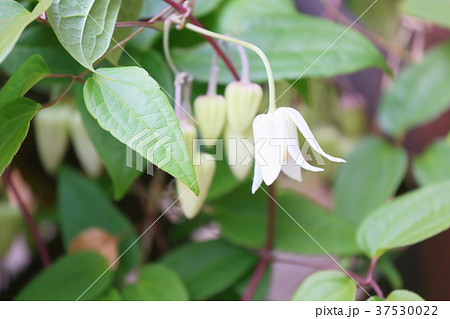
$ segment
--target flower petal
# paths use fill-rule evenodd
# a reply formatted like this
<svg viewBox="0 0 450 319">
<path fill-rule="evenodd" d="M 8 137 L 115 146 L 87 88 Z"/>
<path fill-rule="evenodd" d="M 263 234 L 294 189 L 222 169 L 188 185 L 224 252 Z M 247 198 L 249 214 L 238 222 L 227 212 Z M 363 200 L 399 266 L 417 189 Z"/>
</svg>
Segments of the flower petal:
<svg viewBox="0 0 450 319">
<path fill-rule="evenodd" d="M 297 165 L 307 170 L 315 172 L 323 171 L 324 169 L 313 166 L 307 162 L 300 150 L 299 147 L 294 146 L 290 146 L 288 149 L 289 155 L 295 160 L 296 164 Z"/>
<path fill-rule="evenodd" d="M 252 194 L 253 194 L 257 191 L 261 184 L 263 179 L 262 176 L 262 174 L 260 166 L 255 162 L 254 169 L 254 174 L 252 186 Z"/>
<path fill-rule="evenodd" d="M 260 166 L 264 182 L 268 185 L 272 184 L 278 176 L 281 170 L 281 165 L 283 161 L 281 153 L 281 148 L 279 144 L 280 139 L 277 136 L 276 122 L 272 114 L 263 114 L 256 117 L 253 123 L 253 128 L 255 144 L 255 162 Z"/>
<path fill-rule="evenodd" d="M 298 128 L 302 134 L 314 150 L 331 161 L 338 162 L 347 162 L 340 158 L 334 157 L 324 152 L 315 138 L 308 125 L 300 113 L 296 110 L 292 108 L 288 107 L 281 107 L 276 110 L 281 112 L 288 116 L 295 124 Z"/>
<path fill-rule="evenodd" d="M 283 165 L 282 168 L 283 173 L 287 175 L 289 177 L 297 181 L 302 182 L 302 180 L 301 167 L 297 165 L 296 164 L 294 160 L 290 155 L 288 159 Z"/>
</svg>

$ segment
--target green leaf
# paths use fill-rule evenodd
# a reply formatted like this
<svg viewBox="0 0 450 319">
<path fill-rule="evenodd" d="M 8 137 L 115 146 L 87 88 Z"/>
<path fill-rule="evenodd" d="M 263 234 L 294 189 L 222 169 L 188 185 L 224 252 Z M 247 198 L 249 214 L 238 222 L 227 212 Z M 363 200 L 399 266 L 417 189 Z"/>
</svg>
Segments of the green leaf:
<svg viewBox="0 0 450 319">
<path fill-rule="evenodd" d="M 284 191 L 278 195 L 277 201 L 283 209 L 277 206 L 277 211 L 274 246 L 277 250 L 294 253 L 305 254 L 322 254 L 326 253 L 307 235 L 306 231 L 327 251 L 332 254 L 339 254 L 348 255 L 357 253 L 359 249 L 354 239 L 355 231 L 338 217 L 309 200 L 293 192 Z M 214 212 L 213 217 L 220 223 L 223 237 L 232 242 L 252 249 L 263 248 L 265 243 L 267 224 L 267 195 L 262 191 L 250 196 L 250 185 L 244 185 L 223 198 L 211 203 Z"/>
<path fill-rule="evenodd" d="M 367 255 L 372 258 L 378 257 L 389 249 L 410 245 L 429 238 L 450 227 L 450 198 L 448 195 L 450 192 L 450 181 L 439 183 L 424 187 L 401 196 L 372 213 L 363 221 L 358 230 L 357 235 L 357 241 L 360 246 Z"/>
<path fill-rule="evenodd" d="M 19 149 L 28 132 L 31 120 L 36 113 L 40 105 L 33 101 L 25 98 L 20 97 L 5 104 L 0 107 L 0 174 L 1 175 L 12 160 Z"/>
<path fill-rule="evenodd" d="M 21 301 L 76 301 L 85 291 L 108 267 L 105 259 L 99 254 L 92 252 L 80 252 L 75 254 L 63 256 L 50 266 L 37 275 L 33 279 L 18 295 L 15 299 Z M 112 285 L 112 273 L 106 272 L 83 296 L 80 300 L 94 300 L 105 292 Z"/>
<path fill-rule="evenodd" d="M 41 15 L 51 4 L 53 0 L 41 0 L 30 13 L 26 8 L 16 1 L 10 0 L 0 0 L 0 34 L 2 35 L 0 38 L 0 64 L 8 56 L 23 31 L 30 23 Z"/>
<path fill-rule="evenodd" d="M 356 287 L 355 282 L 344 274 L 339 271 L 329 271 L 323 271 L 317 272 L 305 279 L 294 295 L 292 300 L 297 301 L 355 301 Z"/>
<path fill-rule="evenodd" d="M 17 236 L 22 229 L 24 225 L 24 220 L 21 212 L 19 208 L 11 205 L 11 204 L 6 202 L 0 201 L 0 258 L 4 258 L 7 254 L 11 244 Z"/>
<path fill-rule="evenodd" d="M 208 193 L 207 200 L 209 201 L 213 200 L 218 199 L 223 196 L 228 194 L 239 186 L 244 182 L 239 180 L 234 176 L 229 167 L 226 159 L 222 159 L 224 160 L 216 161 L 216 168 L 214 176 Z"/>
<path fill-rule="evenodd" d="M 35 54 L 41 55 L 47 64 L 51 72 L 56 74 L 63 73 L 78 74 L 82 72 L 84 68 L 75 61 L 60 44 L 51 28 L 38 23 L 31 25 L 27 28 L 24 31 L 14 48 L 1 66 L 1 67 L 6 73 L 13 74 L 16 70 L 26 59 Z M 60 79 L 47 79 L 46 81 L 54 80 L 60 84 L 63 80 L 70 81 L 69 79 L 58 78 Z"/>
<path fill-rule="evenodd" d="M 135 21 L 139 19 L 140 13 L 143 6 L 143 0 L 127 0 L 122 2 L 117 18 L 117 22 L 131 21 Z M 110 49 L 123 40 L 132 32 L 132 28 L 115 28 L 110 45 Z M 118 47 L 108 54 L 107 59 L 109 61 L 114 65 L 117 65 L 121 55 L 124 51 L 123 47 Z"/>
<path fill-rule="evenodd" d="M 137 67 L 121 67 L 97 69 L 99 74 L 95 74 L 86 83 L 84 89 L 84 97 L 87 108 L 103 129 L 111 133 L 114 137 L 163 170 L 180 180 L 192 189 L 194 193 L 198 195 L 199 191 L 194 169 L 186 147 L 179 123 L 165 94 L 161 92 L 159 86 L 148 74 L 145 70 Z"/>
<path fill-rule="evenodd" d="M 417 294 L 413 292 L 406 290 L 393 290 L 387 297 L 387 301 L 425 301 L 424 299 Z"/>
<path fill-rule="evenodd" d="M 403 0 L 401 4 L 401 10 L 405 13 L 425 20 L 433 23 L 440 26 L 450 28 L 450 22 L 449 18 L 450 14 L 450 0 Z"/>
<path fill-rule="evenodd" d="M 47 18 L 60 42 L 63 46 L 72 56 L 76 60 L 86 68 L 94 71 L 93 67 L 93 63 L 101 57 L 107 50 L 109 46 L 122 0 L 55 0 L 47 11 Z"/>
<path fill-rule="evenodd" d="M 400 73 L 392 89 L 383 96 L 378 117 L 382 130 L 387 133 L 395 137 L 400 138 L 409 130 L 419 125 L 424 124 L 437 117 L 449 108 L 450 102 L 450 78 L 448 75 L 450 72 L 450 44 L 447 43 L 430 50 L 419 64 L 409 66 Z"/>
<path fill-rule="evenodd" d="M 1 88 L 0 93 L 0 106 L 5 104 L 17 98 L 22 96 L 37 83 L 48 75 L 49 71 L 42 57 L 36 54 L 27 59 L 16 71 L 10 78 L 5 85 Z"/>
<path fill-rule="evenodd" d="M 345 221 L 356 228 L 367 215 L 380 206 L 390 197 L 394 195 L 405 175 L 407 167 L 407 155 L 401 148 L 391 145 L 376 137 L 372 137 L 362 141 L 347 159 L 347 163 L 339 166 L 334 189 L 334 193 L 336 209 L 336 213 Z"/>
<path fill-rule="evenodd" d="M 58 177 L 58 207 L 61 226 L 62 237 L 65 247 L 68 247 L 72 239 L 87 228 L 94 227 L 99 227 L 114 235 L 118 235 L 121 240 L 118 246 L 121 254 L 135 241 L 136 237 L 133 226 L 127 218 L 115 207 L 98 187 L 83 178 L 77 173 L 71 169 L 67 168 L 62 168 Z M 125 255 L 120 260 L 119 269 L 121 273 L 125 273 L 135 266 L 139 259 L 139 244 L 137 243 L 131 247 Z"/>
<path fill-rule="evenodd" d="M 185 245 L 173 251 L 162 258 L 161 262 L 176 271 L 186 286 L 192 299 L 194 300 L 205 299 L 225 290 L 232 285 L 255 265 L 257 260 L 256 256 L 241 248 L 229 244 L 221 240 L 210 241 Z"/>
<path fill-rule="evenodd" d="M 450 167 L 449 163 L 450 153 L 450 139 L 449 137 L 445 140 L 439 140 L 435 142 L 424 151 L 424 152 L 414 159 L 413 164 L 413 174 L 418 183 L 422 185 L 426 185 L 441 181 L 450 180 Z"/>
<path fill-rule="evenodd" d="M 119 291 L 115 288 L 111 288 L 97 300 L 102 301 L 122 301 L 122 297 Z"/>
<path fill-rule="evenodd" d="M 82 100 L 78 99 L 77 105 L 82 117 L 83 122 L 90 139 L 94 145 L 112 181 L 114 192 L 114 198 L 119 201 L 127 192 L 132 184 L 140 174 L 141 172 L 126 165 L 126 145 L 122 143 L 114 137 L 108 132 L 101 128 L 98 123 L 87 110 Z"/>
<path fill-rule="evenodd" d="M 186 288 L 178 275 L 173 270 L 163 265 L 155 264 L 151 264 L 142 269 L 136 284 L 126 286 L 123 292 L 124 300 L 133 301 L 187 301 L 189 298 Z"/>
<path fill-rule="evenodd" d="M 228 34 L 258 46 L 265 52 L 272 66 L 276 80 L 287 79 L 296 79 L 301 75 L 312 77 L 329 77 L 339 74 L 351 73 L 368 67 L 377 67 L 387 70 L 385 60 L 373 44 L 353 29 L 343 34 L 347 30 L 344 26 L 322 19 L 298 13 L 291 0 L 260 0 L 257 4 L 252 0 L 230 0 L 225 2 L 221 10 L 217 29 L 219 33 Z M 179 67 L 199 80 L 207 82 L 209 74 L 209 67 L 198 67 L 209 65 L 212 50 L 209 45 L 205 44 L 192 49 L 175 51 L 174 60 Z M 264 67 L 259 57 L 252 52 L 249 56 L 251 70 L 250 74 L 253 81 L 261 82 L 266 80 L 266 75 Z M 221 71 L 218 78 L 221 83 L 225 84 L 232 80 L 227 68 L 221 63 Z M 237 53 L 232 58 L 238 68 L 240 64 Z"/>
</svg>

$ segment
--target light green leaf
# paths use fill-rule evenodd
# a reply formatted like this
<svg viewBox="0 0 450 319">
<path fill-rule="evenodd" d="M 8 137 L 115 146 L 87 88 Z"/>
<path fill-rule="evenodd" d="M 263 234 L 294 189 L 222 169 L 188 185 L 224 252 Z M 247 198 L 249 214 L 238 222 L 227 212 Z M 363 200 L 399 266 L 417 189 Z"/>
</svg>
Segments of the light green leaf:
<svg viewBox="0 0 450 319">
<path fill-rule="evenodd" d="M 450 227 L 450 189 L 450 181 L 439 183 L 424 187 L 401 196 L 372 213 L 363 221 L 358 230 L 357 235 L 357 242 L 366 254 L 371 258 L 378 257 L 389 249 L 410 245 L 429 238 Z"/>
<path fill-rule="evenodd" d="M 17 98 L 22 96 L 38 82 L 44 78 L 50 73 L 42 57 L 36 54 L 27 59 L 16 71 L 10 78 L 5 85 L 1 88 L 0 93 L 0 106 L 5 104 Z"/>
<path fill-rule="evenodd" d="M 90 139 L 94 145 L 112 181 L 114 192 L 114 198 L 117 200 L 121 199 L 127 192 L 132 184 L 141 173 L 140 171 L 126 165 L 126 145 L 122 143 L 114 137 L 108 132 L 101 128 L 98 123 L 87 110 L 82 99 L 78 99 L 79 95 L 77 97 L 77 105 L 82 117 L 83 122 Z"/>
<path fill-rule="evenodd" d="M 337 271 L 333 271 L 323 271 L 317 272 L 305 279 L 291 300 L 298 301 L 355 301 L 356 286 L 353 280 L 342 273 Z"/>
<path fill-rule="evenodd" d="M 450 106 L 450 75 L 450 44 L 447 43 L 433 49 L 426 54 L 422 62 L 418 64 L 409 66 L 400 73 L 392 89 L 383 96 L 378 117 L 382 130 L 387 133 L 395 137 L 401 137 L 409 130 L 419 125 L 424 124 L 442 114 Z"/>
<path fill-rule="evenodd" d="M 189 298 L 186 288 L 178 275 L 173 270 L 163 265 L 155 264 L 151 264 L 142 269 L 136 284 L 129 285 L 125 287 L 123 292 L 124 300 L 131 301 L 187 301 Z"/>
<path fill-rule="evenodd" d="M 5 104 L 0 107 L 0 174 L 1 175 L 12 160 L 19 149 L 28 132 L 31 120 L 36 113 L 40 105 L 33 101 L 25 98 L 20 97 Z"/>
<path fill-rule="evenodd" d="M 93 71 L 93 63 L 101 57 L 107 50 L 110 44 L 122 0 L 55 0 L 52 5 L 47 11 L 47 18 L 60 42 L 63 46 L 72 56 L 76 60 L 85 67 Z"/>
<path fill-rule="evenodd" d="M 384 59 L 377 49 L 366 39 L 356 31 L 350 30 L 344 34 L 346 27 L 326 20 L 298 13 L 291 0 L 259 0 L 257 4 L 252 0 L 229 0 L 224 3 L 219 17 L 217 30 L 221 33 L 228 34 L 251 43 L 261 48 L 266 54 L 272 66 L 276 80 L 287 79 L 296 79 L 301 75 L 313 77 L 329 77 L 334 75 L 354 72 L 364 68 L 377 67 L 387 70 Z M 209 63 L 212 52 L 211 46 L 205 44 L 195 48 L 186 50 L 178 50 L 174 55 L 175 61 L 180 68 L 191 74 L 198 80 L 207 82 L 209 74 Z M 253 53 L 249 54 L 251 70 L 250 74 L 253 81 L 261 82 L 266 80 L 266 75 L 264 67 L 259 57 Z M 221 83 L 227 83 L 232 79 L 227 68 L 221 63 L 221 71 L 218 78 Z M 235 64 L 239 68 L 238 54 L 231 55 Z"/>
<path fill-rule="evenodd" d="M 330 253 L 348 255 L 358 253 L 359 249 L 354 239 L 355 231 L 338 217 L 309 200 L 294 192 L 286 191 L 278 194 L 277 201 L 283 208 L 277 207 L 277 219 L 275 231 L 275 249 L 287 252 L 303 254 L 322 254 L 326 253 L 307 235 L 300 225 Z M 219 222 L 223 237 L 236 244 L 255 249 L 264 247 L 266 237 L 267 221 L 267 195 L 262 191 L 250 196 L 250 186 L 246 184 L 221 199 L 211 203 L 214 212 L 213 217 Z"/>
<path fill-rule="evenodd" d="M 20 210 L 18 207 L 12 206 L 9 202 L 0 201 L 0 258 L 4 258 L 8 251 L 10 246 L 13 241 L 17 236 L 21 230 L 24 225 L 24 220 Z"/>
<path fill-rule="evenodd" d="M 0 35 L 1 33 L 0 42 L 0 64 L 8 56 L 23 31 L 30 23 L 41 15 L 51 4 L 53 0 L 41 0 L 30 13 L 27 9 L 25 9 L 19 2 L 12 0 L 0 0 Z"/>
<path fill-rule="evenodd" d="M 256 263 L 256 256 L 241 248 L 229 244 L 221 240 L 217 240 L 193 244 L 188 244 L 179 248 L 164 256 L 161 262 L 176 271 L 186 286 L 192 299 L 194 300 L 205 299 L 223 291 L 228 288 L 249 271 Z"/>
<path fill-rule="evenodd" d="M 424 299 L 417 294 L 413 292 L 406 290 L 393 290 L 388 296 L 386 300 L 389 301 L 425 301 Z"/>
<path fill-rule="evenodd" d="M 445 140 L 439 140 L 435 142 L 424 151 L 424 152 L 414 159 L 413 164 L 413 174 L 418 183 L 422 185 L 426 185 L 441 181 L 450 180 L 450 167 L 449 163 L 450 155 L 450 139 L 449 137 Z"/>
<path fill-rule="evenodd" d="M 62 257 L 40 273 L 21 291 L 15 299 L 21 301 L 76 301 L 83 293 L 108 267 L 105 259 L 99 254 L 92 252 L 80 252 L 75 254 Z M 86 293 L 80 300 L 94 300 L 105 292 L 112 285 L 112 272 L 106 272 Z"/>
<path fill-rule="evenodd" d="M 336 209 L 336 213 L 345 221 L 356 228 L 367 215 L 380 206 L 390 197 L 394 195 L 406 172 L 407 166 L 407 156 L 403 149 L 389 144 L 379 138 L 372 137 L 362 141 L 347 159 L 347 163 L 339 166 L 334 189 L 334 193 Z"/>
<path fill-rule="evenodd" d="M 117 18 L 117 22 L 131 21 L 135 21 L 139 18 L 141 10 L 143 6 L 143 0 L 127 0 L 122 2 Z M 113 34 L 112 40 L 110 44 L 110 49 L 123 40 L 132 32 L 132 28 L 116 28 Z M 121 56 L 124 51 L 122 47 L 118 47 L 108 54 L 107 59 L 109 61 L 114 65 L 117 65 Z"/>
<path fill-rule="evenodd" d="M 405 13 L 425 20 L 433 23 L 440 26 L 450 28 L 450 0 L 403 0 L 401 4 L 401 10 Z"/>
<path fill-rule="evenodd" d="M 124 252 L 136 238 L 133 226 L 127 218 L 114 206 L 100 189 L 95 185 L 86 180 L 71 169 L 67 168 L 62 168 L 58 177 L 58 206 L 61 228 L 62 237 L 65 247 L 68 247 L 72 239 L 78 235 L 81 231 L 91 227 L 99 227 L 120 238 L 119 249 L 120 253 Z M 139 259 L 139 243 L 130 248 L 124 256 L 120 259 L 119 268 L 121 274 L 125 273 L 135 266 Z"/>
<path fill-rule="evenodd" d="M 35 54 L 39 54 L 46 62 L 51 72 L 56 74 L 61 73 L 78 74 L 82 72 L 84 68 L 74 60 L 66 50 L 61 46 L 52 29 L 39 23 L 35 23 L 26 28 L 18 41 L 9 55 L 1 66 L 4 71 L 9 74 L 13 74 L 16 70 L 26 59 Z M 52 79 L 60 84 L 63 80 L 70 81 L 70 79 Z M 49 79 L 45 81 L 51 81 Z"/>
<path fill-rule="evenodd" d="M 166 96 L 160 89 L 158 85 L 148 74 L 145 70 L 137 67 L 101 68 L 86 83 L 84 89 L 84 97 L 87 108 L 103 129 L 109 132 L 117 139 L 160 168 L 183 182 L 197 194 L 199 191 L 194 169 L 186 147 L 178 121 L 171 106 L 168 101 Z"/>
</svg>

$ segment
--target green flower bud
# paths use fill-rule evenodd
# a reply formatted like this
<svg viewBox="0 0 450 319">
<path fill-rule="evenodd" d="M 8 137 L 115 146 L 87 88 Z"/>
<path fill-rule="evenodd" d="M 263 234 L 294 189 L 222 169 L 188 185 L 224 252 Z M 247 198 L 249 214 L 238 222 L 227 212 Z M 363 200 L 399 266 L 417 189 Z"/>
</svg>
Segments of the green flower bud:
<svg viewBox="0 0 450 319">
<path fill-rule="evenodd" d="M 200 131 L 202 138 L 209 139 L 215 139 L 219 138 L 223 130 L 226 121 L 227 113 L 227 107 L 226 100 L 223 96 L 219 95 L 203 95 L 195 98 L 194 105 L 195 115 L 198 122 Z"/>
<path fill-rule="evenodd" d="M 81 115 L 78 111 L 74 110 L 71 116 L 70 129 L 70 133 L 72 140 L 75 152 L 82 167 L 86 172 L 90 176 L 98 176 L 102 170 L 102 166 L 100 158 L 86 131 L 82 121 Z"/>
<path fill-rule="evenodd" d="M 341 107 L 337 115 L 337 121 L 340 127 L 344 133 L 352 137 L 358 137 L 362 136 L 366 132 L 368 125 L 368 121 L 366 113 L 364 107 L 365 102 L 362 97 L 354 94 L 346 94 L 341 99 Z"/>
<path fill-rule="evenodd" d="M 229 124 L 231 125 L 236 132 L 240 133 L 246 130 L 252 125 L 254 118 L 257 113 L 263 94 L 262 88 L 258 84 L 239 82 L 235 81 L 227 85 L 225 92 L 225 96 L 227 104 L 227 111 Z"/>
<path fill-rule="evenodd" d="M 184 214 L 188 219 L 192 219 L 198 214 L 201 209 L 206 198 L 216 169 L 216 164 L 214 158 L 210 154 L 202 153 L 198 154 L 201 158 L 201 165 L 193 165 L 198 179 L 198 183 L 200 190 L 199 196 L 198 197 L 183 183 L 178 180 L 176 181 L 176 185 L 177 193 L 180 197 L 180 204 Z"/>
<path fill-rule="evenodd" d="M 21 229 L 23 225 L 23 219 L 19 209 L 12 206 L 4 202 L 0 202 L 0 257 L 4 257 L 8 251 L 11 244 L 15 237 Z"/>
<path fill-rule="evenodd" d="M 59 105 L 39 111 L 34 120 L 34 125 L 38 154 L 44 169 L 49 174 L 54 174 L 60 165 L 66 152 L 69 140 L 69 122 L 72 110 L 68 105 Z"/>
<path fill-rule="evenodd" d="M 181 121 L 180 123 L 180 127 L 182 131 L 188 152 L 192 160 L 194 148 L 194 141 L 197 137 L 197 130 L 194 125 L 189 122 L 185 121 Z"/>
<path fill-rule="evenodd" d="M 234 176 L 239 180 L 243 180 L 247 177 L 253 166 L 253 155 L 254 151 L 253 136 L 253 132 L 251 128 L 247 129 L 245 132 L 241 133 L 236 132 L 232 127 L 228 126 L 225 131 L 225 149 L 229 166 Z"/>
</svg>

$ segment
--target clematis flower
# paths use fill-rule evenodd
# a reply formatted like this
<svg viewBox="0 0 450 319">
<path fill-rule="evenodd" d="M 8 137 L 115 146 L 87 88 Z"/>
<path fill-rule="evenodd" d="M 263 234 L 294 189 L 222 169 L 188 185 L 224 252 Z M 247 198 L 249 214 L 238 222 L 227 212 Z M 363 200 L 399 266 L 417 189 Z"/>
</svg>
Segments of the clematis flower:
<svg viewBox="0 0 450 319">
<path fill-rule="evenodd" d="M 323 169 L 313 166 L 306 161 L 300 150 L 297 129 L 301 132 L 305 139 L 316 152 L 331 161 L 338 162 L 345 162 L 345 160 L 326 154 L 319 145 L 312 133 L 306 122 L 298 111 L 289 107 L 280 107 L 274 111 L 256 116 L 253 122 L 253 128 L 255 144 L 255 164 L 252 191 L 254 194 L 264 180 L 267 186 L 272 184 L 278 176 L 281 170 L 291 178 L 298 181 L 302 181 L 301 168 L 314 172 L 323 171 Z"/>
</svg>

